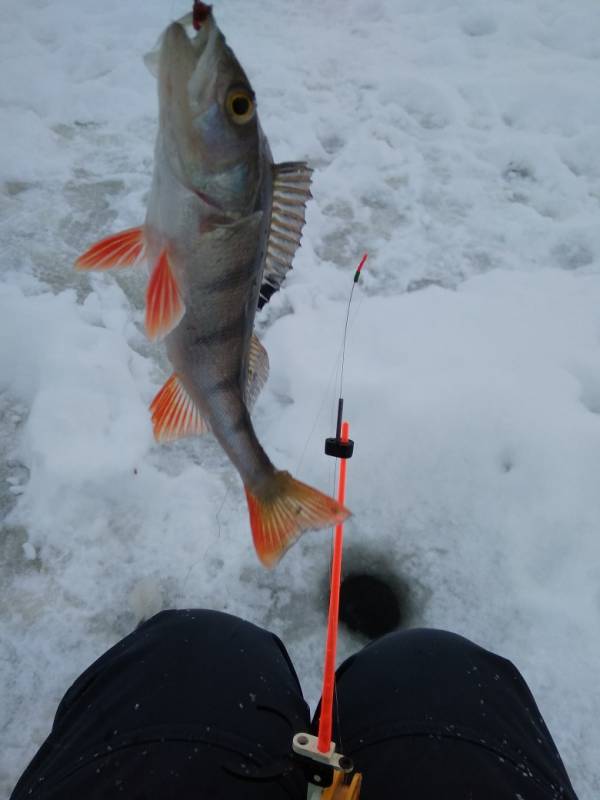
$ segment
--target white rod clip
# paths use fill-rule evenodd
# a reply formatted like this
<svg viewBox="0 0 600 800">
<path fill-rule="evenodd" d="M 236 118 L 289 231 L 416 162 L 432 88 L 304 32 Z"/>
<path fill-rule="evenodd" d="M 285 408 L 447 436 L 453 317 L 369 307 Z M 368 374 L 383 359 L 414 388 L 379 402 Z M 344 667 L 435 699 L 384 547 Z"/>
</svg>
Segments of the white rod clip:
<svg viewBox="0 0 600 800">
<path fill-rule="evenodd" d="M 292 746 L 295 753 L 299 755 L 327 765 L 340 772 L 347 773 L 353 771 L 353 763 L 351 759 L 335 751 L 335 742 L 331 742 L 329 750 L 325 753 L 318 750 L 318 738 L 308 733 L 298 733 L 293 738 Z"/>
</svg>

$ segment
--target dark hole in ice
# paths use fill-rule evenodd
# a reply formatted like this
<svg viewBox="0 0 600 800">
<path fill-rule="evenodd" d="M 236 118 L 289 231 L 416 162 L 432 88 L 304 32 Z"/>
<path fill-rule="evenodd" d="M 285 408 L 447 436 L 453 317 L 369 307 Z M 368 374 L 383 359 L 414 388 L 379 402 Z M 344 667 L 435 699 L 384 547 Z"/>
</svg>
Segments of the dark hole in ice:
<svg viewBox="0 0 600 800">
<path fill-rule="evenodd" d="M 404 598 L 399 597 L 397 591 L 385 580 L 374 575 L 362 573 L 352 573 L 343 578 L 341 585 L 340 600 L 340 619 L 348 628 L 369 638 L 374 639 L 398 628 L 402 623 L 406 614 Z"/>
</svg>

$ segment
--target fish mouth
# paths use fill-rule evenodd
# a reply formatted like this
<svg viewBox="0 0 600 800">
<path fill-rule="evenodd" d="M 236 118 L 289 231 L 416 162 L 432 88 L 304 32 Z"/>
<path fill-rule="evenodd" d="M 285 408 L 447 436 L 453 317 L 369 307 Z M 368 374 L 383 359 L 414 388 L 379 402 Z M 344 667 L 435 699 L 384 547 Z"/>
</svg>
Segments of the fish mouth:
<svg viewBox="0 0 600 800">
<path fill-rule="evenodd" d="M 192 13 L 192 22 L 193 28 L 198 32 L 210 14 L 212 10 L 212 6 L 206 4 L 200 0 L 194 0 L 194 5 Z"/>
<path fill-rule="evenodd" d="M 160 54 L 170 29 L 173 35 L 173 29 L 177 29 L 177 34 L 184 34 L 188 44 L 192 46 L 198 60 L 206 48 L 210 37 L 210 31 L 215 27 L 212 12 L 212 7 L 199 1 L 195 0 L 193 10 L 177 20 L 171 23 L 158 39 L 154 47 L 143 56 L 143 60 L 147 68 L 154 77 L 159 78 L 159 70 Z"/>
<path fill-rule="evenodd" d="M 193 11 L 183 17 L 177 22 L 184 30 L 195 52 L 199 60 L 206 48 L 214 28 L 214 18 L 212 14 L 212 7 L 204 3 L 199 0 L 195 0 Z"/>
<path fill-rule="evenodd" d="M 187 39 L 187 44 L 191 47 L 197 61 L 201 58 L 208 45 L 215 28 L 214 18 L 212 14 L 212 7 L 196 0 L 193 11 L 188 13 L 170 24 L 161 36 L 154 49 L 144 59 L 157 61 L 158 54 L 161 48 L 165 47 L 170 50 L 175 50 L 182 45 L 183 38 Z"/>
</svg>

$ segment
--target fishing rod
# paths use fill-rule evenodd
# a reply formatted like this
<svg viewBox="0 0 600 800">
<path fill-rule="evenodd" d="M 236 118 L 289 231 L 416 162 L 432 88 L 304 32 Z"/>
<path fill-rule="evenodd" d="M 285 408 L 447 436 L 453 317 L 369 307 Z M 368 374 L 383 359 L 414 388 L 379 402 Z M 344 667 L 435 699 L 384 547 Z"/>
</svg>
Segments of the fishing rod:
<svg viewBox="0 0 600 800">
<path fill-rule="evenodd" d="M 315 786 L 322 788 L 321 800 L 358 800 L 363 776 L 355 770 L 352 760 L 336 750 L 336 743 L 332 741 L 333 711 L 335 688 L 335 664 L 339 618 L 339 607 L 343 545 L 343 522 L 335 527 L 331 565 L 330 594 L 318 736 L 307 733 L 298 733 L 293 737 L 292 748 L 303 767 L 308 781 Z M 325 444 L 325 454 L 339 460 L 340 466 L 337 501 L 343 506 L 345 502 L 347 463 L 354 453 L 354 442 L 349 437 L 349 423 L 343 419 L 343 377 L 347 334 L 350 310 L 354 290 L 368 256 L 365 252 L 356 270 L 347 306 L 343 340 L 336 431 L 336 436 L 327 438 Z"/>
</svg>

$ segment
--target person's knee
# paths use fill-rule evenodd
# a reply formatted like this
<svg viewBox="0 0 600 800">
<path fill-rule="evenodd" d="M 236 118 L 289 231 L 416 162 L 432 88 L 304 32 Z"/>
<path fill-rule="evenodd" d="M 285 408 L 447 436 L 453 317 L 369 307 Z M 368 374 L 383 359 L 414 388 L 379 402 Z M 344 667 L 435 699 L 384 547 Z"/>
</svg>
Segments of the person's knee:
<svg viewBox="0 0 600 800">
<path fill-rule="evenodd" d="M 443 629 L 427 628 L 416 628 L 402 631 L 395 631 L 383 637 L 373 644 L 380 643 L 391 650 L 404 651 L 413 651 L 418 650 L 426 656 L 430 654 L 436 656 L 443 652 L 455 654 L 463 654 L 482 650 L 479 646 L 470 640 L 458 634 Z"/>
<path fill-rule="evenodd" d="M 215 670 L 236 673 L 243 669 L 278 676 L 277 680 L 291 680 L 296 690 L 300 691 L 299 682 L 288 654 L 280 639 L 269 631 L 236 616 L 219 611 L 206 609 L 162 610 L 139 627 L 123 644 L 132 651 L 143 652 L 153 659 L 164 660 L 164 650 L 168 651 L 172 661 L 195 659 L 205 665 L 213 665 Z"/>
<path fill-rule="evenodd" d="M 442 669 L 450 663 L 465 662 L 475 654 L 485 652 L 478 645 L 459 635 L 448 631 L 437 629 L 421 628 L 392 632 L 369 644 L 364 649 L 347 660 L 338 670 L 338 677 L 342 678 L 345 672 L 354 671 L 359 667 L 375 672 L 383 669 L 387 672 L 397 666 L 404 670 L 409 663 L 419 669 L 426 668 L 430 670 Z"/>
<path fill-rule="evenodd" d="M 163 610 L 154 615 L 140 625 L 137 630 L 141 632 L 159 630 L 164 633 L 174 631 L 180 634 L 187 629 L 194 632 L 199 631 L 205 632 L 213 629 L 221 631 L 247 626 L 251 628 L 256 627 L 238 617 L 217 610 L 198 608 L 193 609 L 171 609 Z"/>
</svg>

